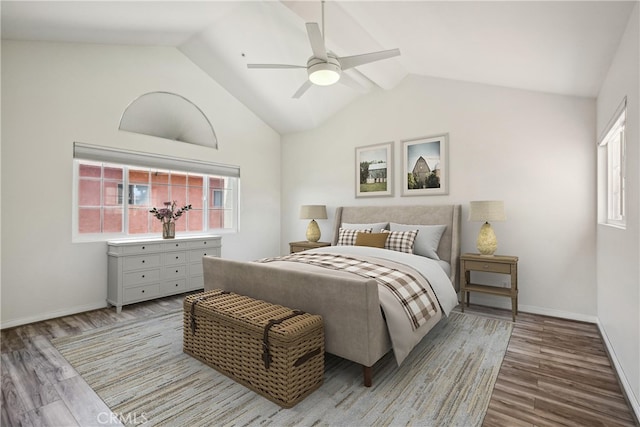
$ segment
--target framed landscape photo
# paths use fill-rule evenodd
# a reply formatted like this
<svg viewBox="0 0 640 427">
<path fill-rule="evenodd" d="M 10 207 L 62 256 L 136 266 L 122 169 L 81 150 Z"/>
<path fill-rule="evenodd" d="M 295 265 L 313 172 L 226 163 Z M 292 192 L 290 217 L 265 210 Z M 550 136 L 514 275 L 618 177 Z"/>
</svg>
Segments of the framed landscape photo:
<svg viewBox="0 0 640 427">
<path fill-rule="evenodd" d="M 356 148 L 355 176 L 356 190 L 356 197 L 368 197 L 393 196 L 393 141 L 381 144 L 365 146 Z"/>
<path fill-rule="evenodd" d="M 439 135 L 402 141 L 403 158 L 402 183 L 402 196 L 427 195 L 441 195 L 448 194 L 448 134 Z"/>
</svg>

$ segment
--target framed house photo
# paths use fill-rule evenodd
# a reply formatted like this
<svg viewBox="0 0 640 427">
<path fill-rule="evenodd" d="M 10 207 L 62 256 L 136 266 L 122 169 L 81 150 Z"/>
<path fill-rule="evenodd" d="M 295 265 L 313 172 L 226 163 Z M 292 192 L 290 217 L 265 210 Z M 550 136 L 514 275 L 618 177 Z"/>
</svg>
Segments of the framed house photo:
<svg viewBox="0 0 640 427">
<path fill-rule="evenodd" d="M 381 144 L 357 147 L 355 153 L 355 169 L 356 197 L 368 197 L 393 196 L 393 141 Z"/>
<path fill-rule="evenodd" d="M 402 141 L 403 161 L 402 196 L 427 195 L 441 195 L 448 194 L 448 134 L 439 135 Z"/>
</svg>

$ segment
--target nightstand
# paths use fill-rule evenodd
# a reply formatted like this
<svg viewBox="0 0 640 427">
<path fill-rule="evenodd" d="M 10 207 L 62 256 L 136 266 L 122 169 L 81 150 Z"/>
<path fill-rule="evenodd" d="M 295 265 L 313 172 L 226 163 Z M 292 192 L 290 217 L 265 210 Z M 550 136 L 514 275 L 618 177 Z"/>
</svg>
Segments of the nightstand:
<svg viewBox="0 0 640 427">
<path fill-rule="evenodd" d="M 331 243 L 327 242 L 318 242 L 301 241 L 297 242 L 289 242 L 290 248 L 290 253 L 294 253 L 299 252 L 310 249 L 322 247 L 331 246 Z"/>
<path fill-rule="evenodd" d="M 460 258 L 461 295 L 462 299 L 461 311 L 464 312 L 465 303 L 469 305 L 470 297 L 469 292 L 476 292 L 507 297 L 511 298 L 512 304 L 512 318 L 515 323 L 518 308 L 517 267 L 518 257 L 512 256 L 483 256 L 479 254 L 465 253 Z M 506 288 L 496 286 L 473 284 L 470 279 L 471 271 L 495 273 L 510 275 L 510 287 Z"/>
</svg>

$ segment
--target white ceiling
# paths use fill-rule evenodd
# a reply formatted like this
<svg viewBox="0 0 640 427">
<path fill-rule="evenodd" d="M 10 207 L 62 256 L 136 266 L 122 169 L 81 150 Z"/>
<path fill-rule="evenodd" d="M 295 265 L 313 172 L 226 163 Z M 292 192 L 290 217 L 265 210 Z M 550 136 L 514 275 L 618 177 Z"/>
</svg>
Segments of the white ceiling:
<svg viewBox="0 0 640 427">
<path fill-rule="evenodd" d="M 408 73 L 569 95 L 595 97 L 615 53 L 635 1 L 348 1 L 327 1 L 325 11 L 326 44 L 329 49 L 342 56 L 394 48 L 401 49 L 402 56 L 362 66 L 346 72 L 363 86 L 359 91 L 342 84 L 326 87 L 314 86 L 299 99 L 291 99 L 294 93 L 307 77 L 304 69 L 264 70 L 247 68 L 246 63 L 275 63 L 305 65 L 311 51 L 304 22 L 321 22 L 320 1 L 138 1 L 42 1 L 6 1 L 2 0 L 2 39 L 15 39 L 116 44 L 175 46 L 277 131 L 281 133 L 297 132 L 315 127 L 367 91 L 394 88 Z"/>
</svg>

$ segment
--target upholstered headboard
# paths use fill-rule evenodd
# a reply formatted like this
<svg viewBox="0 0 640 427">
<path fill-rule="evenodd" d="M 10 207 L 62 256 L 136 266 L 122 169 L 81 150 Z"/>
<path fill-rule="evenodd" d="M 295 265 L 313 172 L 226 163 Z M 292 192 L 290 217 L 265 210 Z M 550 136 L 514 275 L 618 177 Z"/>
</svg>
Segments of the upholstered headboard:
<svg viewBox="0 0 640 427">
<path fill-rule="evenodd" d="M 437 251 L 439 258 L 451 264 L 451 272 L 450 277 L 455 289 L 459 291 L 458 276 L 458 260 L 460 253 L 460 223 L 461 205 L 410 205 L 408 206 L 366 206 L 340 207 L 336 208 L 332 245 L 337 244 L 338 231 L 342 223 L 360 223 L 393 222 L 401 224 L 422 225 L 443 225 L 447 226 L 441 238 Z"/>
</svg>

